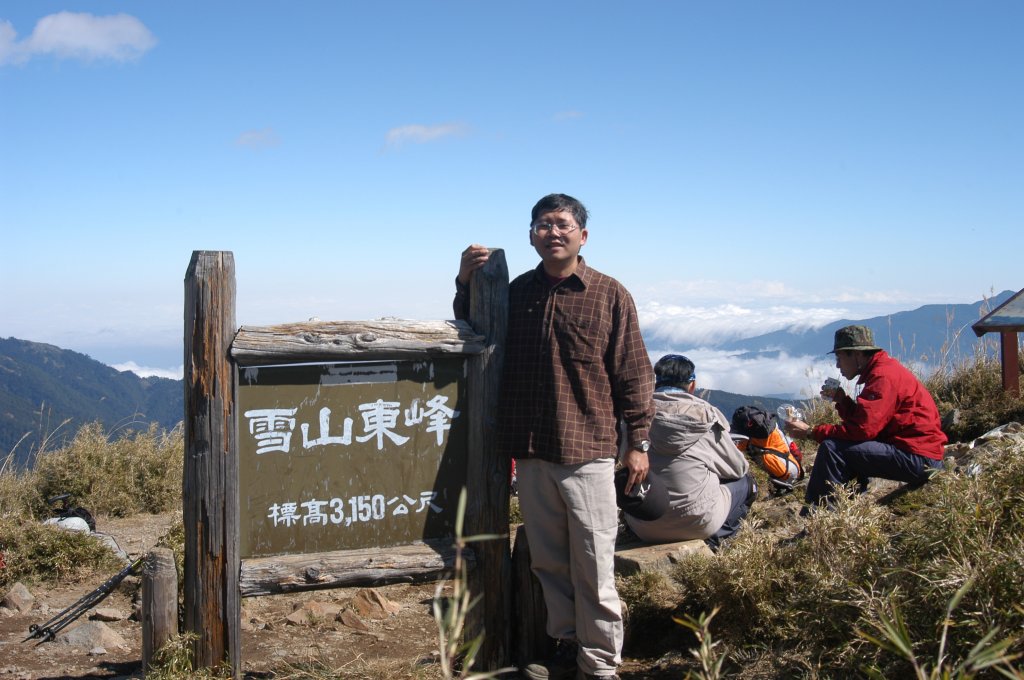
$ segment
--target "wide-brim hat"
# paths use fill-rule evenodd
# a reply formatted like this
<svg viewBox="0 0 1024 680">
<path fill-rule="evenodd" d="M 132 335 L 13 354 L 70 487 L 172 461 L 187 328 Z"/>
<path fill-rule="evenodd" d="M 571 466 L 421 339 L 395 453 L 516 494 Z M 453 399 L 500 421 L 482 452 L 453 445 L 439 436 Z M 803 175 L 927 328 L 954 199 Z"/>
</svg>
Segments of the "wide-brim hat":
<svg viewBox="0 0 1024 680">
<path fill-rule="evenodd" d="M 873 334 L 870 328 L 862 325 L 850 325 L 839 329 L 835 332 L 834 341 L 834 348 L 828 353 L 834 353 L 840 350 L 878 350 L 882 349 L 874 344 Z"/>
<path fill-rule="evenodd" d="M 669 505 L 668 493 L 662 481 L 655 474 L 648 474 L 643 482 L 635 484 L 629 495 L 625 494 L 625 487 L 628 481 L 629 473 L 628 468 L 620 468 L 615 475 L 616 500 L 618 505 L 625 513 L 642 520 L 650 521 L 658 519 L 667 512 Z"/>
</svg>

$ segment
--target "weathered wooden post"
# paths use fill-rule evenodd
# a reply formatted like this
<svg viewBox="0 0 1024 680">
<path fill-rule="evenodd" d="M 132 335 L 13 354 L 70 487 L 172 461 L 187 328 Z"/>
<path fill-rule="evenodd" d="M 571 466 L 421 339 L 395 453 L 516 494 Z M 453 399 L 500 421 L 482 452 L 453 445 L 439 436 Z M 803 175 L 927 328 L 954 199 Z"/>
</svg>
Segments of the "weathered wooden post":
<svg viewBox="0 0 1024 680">
<path fill-rule="evenodd" d="M 990 332 L 998 332 L 1000 336 L 1000 345 L 1002 376 L 1002 384 L 1005 392 L 1014 397 L 1020 397 L 1020 356 L 1018 338 L 1018 333 L 1024 331 L 1024 288 L 1008 299 L 971 326 L 978 337 Z"/>
<path fill-rule="evenodd" d="M 493 249 L 484 267 L 476 272 L 471 282 L 469 322 L 477 332 L 486 337 L 486 350 L 468 360 L 467 383 L 471 401 L 470 408 L 474 415 L 468 433 L 468 444 L 466 532 L 470 534 L 508 534 L 510 461 L 497 455 L 495 423 L 508 319 L 508 271 L 503 250 Z M 483 598 L 470 613 L 467 628 L 467 639 L 483 633 L 485 638 L 477 659 L 482 668 L 494 670 L 510 663 L 510 635 L 511 595 L 508 585 L 511 577 L 511 561 L 508 539 L 477 542 L 473 545 L 478 567 L 469 573 L 470 592 Z"/>
<path fill-rule="evenodd" d="M 1000 336 L 1001 365 L 1002 383 L 1005 393 L 1017 398 L 1021 397 L 1020 380 L 1020 372 L 1018 342 L 1018 336 L 1016 331 L 1003 331 Z"/>
<path fill-rule="evenodd" d="M 512 558 L 512 590 L 514 594 L 515 604 L 513 612 L 515 657 L 513 661 L 521 667 L 535 659 L 548 657 L 554 650 L 554 641 L 546 633 L 547 612 L 542 589 L 530 566 L 530 549 L 525 525 L 517 529 Z"/>
<path fill-rule="evenodd" d="M 142 656 L 144 672 L 149 670 L 155 654 L 163 645 L 177 633 L 178 609 L 177 575 L 173 552 L 165 548 L 155 548 L 145 558 L 142 579 L 142 603 L 141 612 L 142 634 Z"/>
<path fill-rule="evenodd" d="M 238 535 L 238 472 L 235 397 L 237 378 L 229 352 L 235 332 L 236 283 L 232 252 L 194 251 L 185 279 L 184 327 L 185 449 L 183 492 L 183 515 L 185 534 L 184 597 L 185 631 L 197 634 L 193 658 L 196 668 L 212 668 L 226 663 L 236 678 L 240 677 L 240 609 Z"/>
</svg>

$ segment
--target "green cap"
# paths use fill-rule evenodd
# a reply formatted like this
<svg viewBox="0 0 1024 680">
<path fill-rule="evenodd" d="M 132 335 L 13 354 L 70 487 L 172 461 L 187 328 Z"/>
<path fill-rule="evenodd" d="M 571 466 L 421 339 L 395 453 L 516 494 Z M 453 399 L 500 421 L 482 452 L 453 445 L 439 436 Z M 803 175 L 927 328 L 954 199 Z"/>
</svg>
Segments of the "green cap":
<svg viewBox="0 0 1024 680">
<path fill-rule="evenodd" d="M 850 325 L 839 329 L 835 332 L 834 341 L 834 347 L 830 354 L 840 350 L 879 350 L 880 348 L 874 344 L 872 332 L 870 328 L 860 325 Z"/>
</svg>

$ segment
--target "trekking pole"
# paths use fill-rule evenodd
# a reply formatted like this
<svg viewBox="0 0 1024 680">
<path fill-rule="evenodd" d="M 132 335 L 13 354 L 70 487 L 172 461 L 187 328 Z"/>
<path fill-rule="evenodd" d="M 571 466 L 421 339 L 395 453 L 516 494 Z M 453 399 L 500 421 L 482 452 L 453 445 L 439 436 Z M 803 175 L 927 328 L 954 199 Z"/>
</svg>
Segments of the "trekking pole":
<svg viewBox="0 0 1024 680">
<path fill-rule="evenodd" d="M 81 601 L 64 610 L 48 623 L 38 628 L 25 641 L 37 637 L 41 638 L 40 643 L 54 639 L 54 633 L 59 630 L 72 621 L 76 619 L 83 613 L 98 603 L 103 598 L 94 592 L 92 592 L 88 600 Z"/>
<path fill-rule="evenodd" d="M 73 605 L 67 608 L 45 626 L 37 630 L 34 635 L 26 638 L 41 637 L 40 643 L 53 640 L 56 633 L 77 619 L 84 613 L 97 605 L 109 595 L 124 578 L 142 564 L 143 558 L 140 557 L 134 562 L 123 569 Z"/>
<path fill-rule="evenodd" d="M 40 635 L 39 631 L 43 631 L 55 623 L 69 612 L 81 606 L 97 595 L 95 591 L 91 591 L 83 596 L 77 601 L 65 609 L 55 615 L 43 624 L 31 624 L 29 627 L 30 636 L 21 642 L 24 642 Z"/>
<path fill-rule="evenodd" d="M 44 626 L 38 629 L 38 636 L 43 638 L 42 642 L 54 639 L 54 634 L 79 617 L 85 612 L 99 604 L 113 590 L 112 586 L 110 591 L 93 590 L 80 600 L 64 610 Z"/>
<path fill-rule="evenodd" d="M 40 643 L 53 640 L 57 632 L 65 627 L 102 601 L 130 574 L 143 564 L 144 558 L 139 557 L 112 577 L 40 626 L 35 624 L 29 626 L 29 636 L 21 642 L 26 642 L 35 638 L 41 638 Z"/>
</svg>

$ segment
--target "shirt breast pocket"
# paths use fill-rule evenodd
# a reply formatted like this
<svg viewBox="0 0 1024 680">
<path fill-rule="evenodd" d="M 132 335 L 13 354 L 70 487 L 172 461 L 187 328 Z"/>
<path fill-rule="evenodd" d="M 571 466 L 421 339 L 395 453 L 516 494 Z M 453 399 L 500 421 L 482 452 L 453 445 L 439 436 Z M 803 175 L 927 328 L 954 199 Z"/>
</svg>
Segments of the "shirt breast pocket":
<svg viewBox="0 0 1024 680">
<path fill-rule="evenodd" d="M 595 319 L 574 319 L 565 321 L 560 326 L 557 339 L 561 350 L 564 356 L 576 362 L 587 363 L 593 363 L 602 361 L 605 346 L 607 339 L 607 333 L 600 322 Z"/>
</svg>

